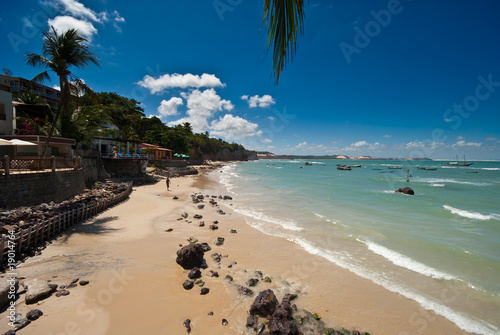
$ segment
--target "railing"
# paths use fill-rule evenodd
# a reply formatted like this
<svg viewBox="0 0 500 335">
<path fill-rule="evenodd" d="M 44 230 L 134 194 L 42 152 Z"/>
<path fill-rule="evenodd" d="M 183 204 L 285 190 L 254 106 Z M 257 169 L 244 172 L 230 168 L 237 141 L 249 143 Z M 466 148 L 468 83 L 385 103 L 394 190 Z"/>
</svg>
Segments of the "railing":
<svg viewBox="0 0 500 335">
<path fill-rule="evenodd" d="M 30 227 L 6 234 L 3 234 L 0 238 L 0 265 L 4 264 L 7 260 L 11 263 L 12 255 L 16 259 L 20 259 L 23 253 L 33 247 L 34 247 L 58 234 L 73 225 L 82 222 L 91 217 L 125 200 L 130 194 L 132 190 L 132 183 L 130 183 L 127 189 L 121 193 L 108 198 L 99 199 L 90 204 L 82 204 L 78 207 L 55 215 L 48 219 L 34 223 Z"/>
<path fill-rule="evenodd" d="M 80 157 L 68 158 L 57 158 L 53 156 L 51 158 L 47 158 L 39 159 L 41 158 L 19 159 L 10 159 L 9 156 L 4 156 L 4 158 L 0 159 L 0 175 L 5 172 L 5 175 L 20 173 L 47 172 L 54 172 L 57 170 L 65 170 L 72 169 L 76 170 L 80 169 L 81 165 Z"/>
</svg>

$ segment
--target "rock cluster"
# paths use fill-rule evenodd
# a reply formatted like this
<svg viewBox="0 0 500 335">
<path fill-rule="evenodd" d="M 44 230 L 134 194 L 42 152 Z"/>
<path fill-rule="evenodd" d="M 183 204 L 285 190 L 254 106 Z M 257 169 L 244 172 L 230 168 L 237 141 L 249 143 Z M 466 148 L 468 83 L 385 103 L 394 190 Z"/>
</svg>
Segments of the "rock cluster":
<svg viewBox="0 0 500 335">
<path fill-rule="evenodd" d="M 26 228 L 34 224 L 48 219 L 57 214 L 82 206 L 83 204 L 88 205 L 124 192 L 128 187 L 128 183 L 101 183 L 90 189 L 85 190 L 82 194 L 80 194 L 62 202 L 58 203 L 51 202 L 29 207 L 22 207 L 10 210 L 0 210 L 0 231 L 5 234 L 7 230 L 12 229 L 16 231 L 22 229 Z"/>
</svg>

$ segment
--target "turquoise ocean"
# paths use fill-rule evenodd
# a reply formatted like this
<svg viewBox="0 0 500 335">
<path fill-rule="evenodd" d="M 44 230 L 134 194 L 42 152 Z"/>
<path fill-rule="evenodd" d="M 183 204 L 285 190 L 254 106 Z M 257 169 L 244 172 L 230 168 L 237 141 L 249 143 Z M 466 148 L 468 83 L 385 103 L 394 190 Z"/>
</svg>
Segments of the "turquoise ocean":
<svg viewBox="0 0 500 335">
<path fill-rule="evenodd" d="M 248 224 L 265 233 L 290 240 L 308 252 L 338 265 L 391 291 L 418 302 L 423 307 L 445 317 L 467 332 L 481 334 L 500 334 L 500 162 L 475 162 L 470 166 L 443 166 L 441 161 L 399 161 L 377 160 L 350 161 L 328 160 L 309 161 L 310 165 L 306 165 L 304 160 L 260 160 L 226 165 L 220 175 L 220 180 L 234 196 L 233 209 L 244 216 Z M 415 196 L 404 195 L 393 191 L 407 185 L 415 191 Z M 337 170 L 338 163 L 361 166 L 348 171 Z M 418 167 L 429 167 L 437 170 L 419 170 Z"/>
</svg>

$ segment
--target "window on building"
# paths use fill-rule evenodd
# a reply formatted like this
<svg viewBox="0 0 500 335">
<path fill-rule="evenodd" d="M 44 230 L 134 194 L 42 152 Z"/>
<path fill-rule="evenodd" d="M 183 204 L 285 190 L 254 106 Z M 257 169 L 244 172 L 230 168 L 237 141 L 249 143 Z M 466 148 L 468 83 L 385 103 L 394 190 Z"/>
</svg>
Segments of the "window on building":
<svg viewBox="0 0 500 335">
<path fill-rule="evenodd" d="M 5 106 L 4 104 L 0 104 L 0 120 L 6 120 Z"/>
</svg>

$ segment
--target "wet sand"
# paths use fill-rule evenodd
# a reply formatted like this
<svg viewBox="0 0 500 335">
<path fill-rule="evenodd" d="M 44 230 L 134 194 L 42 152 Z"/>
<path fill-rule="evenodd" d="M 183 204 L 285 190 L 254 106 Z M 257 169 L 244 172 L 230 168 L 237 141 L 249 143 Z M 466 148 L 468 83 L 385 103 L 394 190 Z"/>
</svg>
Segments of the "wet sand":
<svg viewBox="0 0 500 335">
<path fill-rule="evenodd" d="M 31 258 L 18 267 L 17 274 L 27 279 L 42 278 L 64 286 L 75 278 L 90 280 L 90 284 L 70 289 L 71 295 L 64 297 L 51 297 L 33 305 L 25 306 L 23 294 L 17 302 L 17 311 L 25 315 L 30 309 L 38 308 L 45 314 L 17 334 L 80 334 L 84 335 L 163 334 L 188 334 L 182 322 L 191 319 L 192 334 L 246 334 L 245 326 L 248 310 L 258 292 L 270 288 L 274 290 L 280 300 L 285 293 L 297 293 L 298 297 L 294 302 L 298 307 L 320 315 L 328 327 L 354 329 L 375 334 L 466 334 L 445 318 L 421 308 L 417 303 L 391 292 L 331 263 L 320 257 L 309 254 L 290 241 L 266 235 L 246 224 L 243 217 L 231 211 L 230 200 L 215 199 L 221 207 L 214 207 L 204 200 L 205 208 L 200 209 L 191 200 L 191 195 L 198 192 L 204 195 L 223 195 L 228 194 L 216 181 L 215 171 L 211 175 L 189 176 L 172 179 L 171 190 L 167 193 L 164 180 L 155 185 L 136 187 L 128 200 L 69 230 L 43 251 L 42 255 Z M 211 291 L 206 295 L 200 295 L 200 286 L 187 291 L 182 286 L 188 272 L 175 263 L 176 251 L 186 244 L 189 237 L 195 237 L 201 242 L 207 242 L 213 249 L 205 254 L 208 269 L 202 271 L 204 284 Z M 259 278 L 254 272 L 258 270 L 273 280 L 269 284 L 262 280 L 253 288 L 255 295 L 250 297 L 240 295 L 237 289 L 251 278 Z M 1 314 L 0 333 L 8 330 L 6 311 Z M 215 252 L 224 255 L 219 265 L 209 256 Z M 216 237 L 225 237 L 223 246 L 215 246 Z M 215 219 L 220 229 L 212 231 L 208 228 Z M 220 277 L 209 277 L 209 270 L 217 271 Z M 184 211 L 189 214 L 187 219 L 177 220 Z M 203 219 L 193 219 L 194 214 L 201 214 Z M 226 279 L 226 274 L 235 278 L 232 282 Z M 205 222 L 205 227 L 199 227 L 200 220 Z M 222 325 L 222 319 L 227 319 L 228 325 Z M 221 208 L 226 214 L 216 213 Z M 229 233 L 234 228 L 238 233 Z"/>
</svg>

